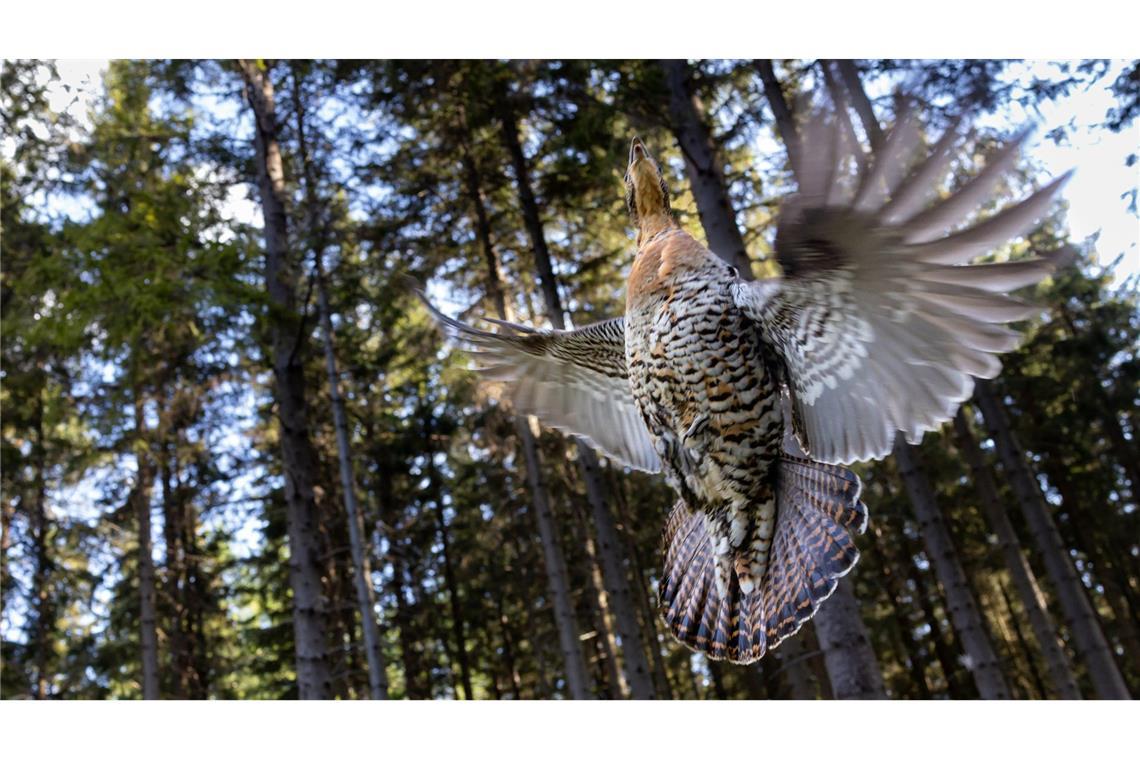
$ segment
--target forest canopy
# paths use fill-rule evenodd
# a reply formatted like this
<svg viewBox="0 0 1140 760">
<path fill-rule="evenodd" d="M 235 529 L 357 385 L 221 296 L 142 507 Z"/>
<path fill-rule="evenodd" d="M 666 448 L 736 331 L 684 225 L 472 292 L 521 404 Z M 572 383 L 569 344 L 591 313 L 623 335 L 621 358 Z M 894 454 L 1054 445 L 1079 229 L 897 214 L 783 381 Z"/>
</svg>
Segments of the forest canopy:
<svg viewBox="0 0 1140 760">
<path fill-rule="evenodd" d="M 1140 695 L 1140 297 L 1136 175 L 1140 66 L 1136 61 L 824 60 L 114 60 L 83 82 L 68 61 L 6 60 L 0 73 L 0 221 L 2 601 L 0 695 L 6 699 L 339 699 L 1122 698 Z M 608 460 L 514 412 L 495 384 L 481 383 L 466 355 L 447 344 L 406 283 L 410 276 L 451 316 L 512 320 L 539 327 L 586 324 L 621 315 L 635 246 L 622 183 L 633 135 L 661 160 L 680 225 L 757 278 L 779 274 L 772 252 L 779 204 L 796 188 L 788 146 L 816 105 L 837 101 L 866 150 L 880 142 L 904 106 L 915 103 L 930 142 L 960 118 L 972 128 L 951 177 L 965 177 L 1031 120 L 1046 123 L 994 206 L 1024 197 L 1070 166 L 1110 191 L 1105 202 L 1066 195 L 1033 232 L 986 255 L 999 262 L 1074 247 L 1074 261 L 1023 295 L 1041 307 L 995 380 L 981 382 L 955 419 L 897 456 L 856 466 L 872 521 L 857 543 L 863 558 L 815 620 L 756 664 L 739 668 L 693 653 L 670 637 L 658 614 L 661 530 L 674 497 L 663 481 Z"/>
</svg>

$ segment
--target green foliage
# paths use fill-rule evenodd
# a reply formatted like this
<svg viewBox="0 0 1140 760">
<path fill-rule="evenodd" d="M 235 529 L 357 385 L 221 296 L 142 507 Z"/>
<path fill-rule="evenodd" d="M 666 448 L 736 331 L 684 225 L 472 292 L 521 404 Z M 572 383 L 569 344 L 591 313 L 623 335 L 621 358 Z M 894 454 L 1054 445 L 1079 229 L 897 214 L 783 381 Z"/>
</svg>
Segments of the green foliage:
<svg viewBox="0 0 1140 760">
<path fill-rule="evenodd" d="M 108 69 L 89 132 L 50 109 L 54 67 L 38 62 L 7 62 L 0 74 L 3 125 L 15 148 L 1 163 L 2 301 L 3 670 L 3 697 L 137 698 L 140 694 L 138 523 L 129 499 L 146 462 L 156 474 L 145 495 L 153 515 L 162 696 L 273 699 L 297 696 L 286 494 L 290 486 L 273 399 L 259 214 L 247 225 L 233 211 L 258 197 L 251 122 L 234 65 L 208 61 L 116 61 Z M 563 300 L 579 325 L 621 313 L 632 248 L 621 183 L 630 139 L 636 132 L 663 159 L 681 224 L 699 233 L 699 218 L 670 122 L 665 81 L 655 61 L 263 61 L 275 87 L 285 174 L 290 266 L 298 273 L 295 362 L 304 373 L 309 431 L 319 461 L 314 476 L 323 596 L 329 611 L 328 661 L 337 698 L 364 698 L 368 687 L 314 286 L 314 262 L 323 257 L 358 488 L 392 698 L 455 698 L 470 684 L 473 698 L 555 698 L 569 695 L 522 450 L 509 407 L 448 348 L 402 284 L 404 273 L 432 283 L 450 313 L 496 317 L 495 288 L 518 321 L 542 325 L 544 312 L 512 162 L 501 137 L 504 108 L 516 117 Z M 1110 287 L 1110 275 L 1083 258 L 1032 294 L 1047 308 L 997 383 L 1130 687 L 1140 689 L 1137 430 L 1140 423 L 1140 308 L 1135 290 Z M 852 583 L 890 694 L 904 699 L 977 696 L 894 463 L 861 465 L 872 521 Z M 671 642 L 657 619 L 658 541 L 673 495 L 659 479 L 602 466 L 640 621 L 661 694 L 690 698 L 790 696 L 798 663 L 823 697 L 830 692 L 812 631 L 798 637 L 802 660 L 772 655 L 757 669 L 718 668 Z M 750 254 L 759 261 L 769 254 L 775 208 L 792 186 L 784 154 L 771 152 L 774 123 L 753 61 L 698 61 L 692 78 Z M 926 437 L 919 452 L 1017 697 L 1054 696 L 952 432 Z M 580 641 L 599 696 L 622 696 L 609 662 L 613 624 L 597 591 L 593 525 L 574 446 L 547 431 L 537 441 L 569 574 Z M 1073 65 L 1023 90 L 1005 85 L 1003 61 L 861 61 L 864 76 L 909 82 L 940 124 L 958 110 L 1056 98 L 1105 74 L 1099 61 Z M 821 86 L 819 61 L 777 61 L 788 98 Z M 1120 129 L 1135 116 L 1135 65 L 1113 85 L 1120 101 L 1105 128 Z M 1059 218 L 1001 256 L 1054 249 L 1066 239 Z M 979 161 L 989 143 L 983 132 L 964 162 Z M 988 465 L 998 468 L 992 442 L 979 437 Z M 1027 529 L 1011 508 L 1015 528 L 1028 547 Z M 1047 609 L 1055 609 L 1055 591 L 1043 583 Z M 999 476 L 1005 505 L 1015 499 Z"/>
</svg>

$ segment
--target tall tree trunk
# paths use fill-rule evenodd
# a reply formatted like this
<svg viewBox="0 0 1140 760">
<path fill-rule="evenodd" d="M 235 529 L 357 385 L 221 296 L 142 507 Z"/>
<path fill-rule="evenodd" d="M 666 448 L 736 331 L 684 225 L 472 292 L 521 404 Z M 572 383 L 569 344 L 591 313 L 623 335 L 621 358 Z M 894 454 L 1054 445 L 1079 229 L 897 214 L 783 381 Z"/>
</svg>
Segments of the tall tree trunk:
<svg viewBox="0 0 1140 760">
<path fill-rule="evenodd" d="M 1025 460 L 1025 456 L 1009 423 L 1003 404 L 988 381 L 981 380 L 976 383 L 974 397 L 983 415 L 1008 479 L 1018 500 L 1030 532 L 1056 593 L 1077 653 L 1088 669 L 1097 697 L 1105 699 L 1127 699 L 1131 698 L 1076 569 L 1062 542 L 1038 484 Z"/>
<path fill-rule="evenodd" d="M 892 550 L 892 544 L 884 539 L 880 526 L 876 523 L 870 529 L 874 550 L 879 557 L 883 568 L 883 580 L 893 613 L 894 627 L 901 653 L 911 674 L 911 679 L 918 690 L 920 699 L 929 699 L 931 695 L 926 676 L 926 666 L 928 661 L 925 650 L 914 641 L 912 624 L 908 615 L 905 598 L 912 595 L 897 571 L 898 565 L 898 554 Z M 901 561 L 910 562 L 909 557 L 903 557 Z"/>
<path fill-rule="evenodd" d="M 877 151 L 882 146 L 884 139 L 884 134 L 875 115 L 870 101 L 863 88 L 858 71 L 853 60 L 847 59 L 836 60 L 836 65 L 850 97 L 850 101 L 861 121 L 873 151 Z"/>
<path fill-rule="evenodd" d="M 517 700 L 521 699 L 521 677 L 517 665 L 515 654 L 515 647 L 509 624 L 509 620 L 504 610 L 502 594 L 495 596 L 497 619 L 503 643 L 503 654 L 504 664 L 509 674 L 510 687 L 512 696 Z"/>
<path fill-rule="evenodd" d="M 191 658 L 185 633 L 186 623 L 186 600 L 182 517 L 180 499 L 176 496 L 173 478 L 169 437 L 176 434 L 171 424 L 164 424 L 160 429 L 161 439 L 158 443 L 158 474 L 162 496 L 163 529 L 166 548 L 165 555 L 166 576 L 165 581 L 165 596 L 169 599 L 171 619 L 167 635 L 168 647 L 173 673 L 170 696 L 176 699 L 186 699 L 191 679 Z"/>
<path fill-rule="evenodd" d="M 526 471 L 534 503 L 533 507 L 541 539 L 562 656 L 566 671 L 567 688 L 573 699 L 593 699 L 593 686 L 580 645 L 573 605 L 570 594 L 567 568 L 556 534 L 555 523 L 542 471 L 537 456 L 537 448 L 526 418 L 517 417 L 516 427 L 526 461 Z"/>
<path fill-rule="evenodd" d="M 886 699 L 880 668 L 858 608 L 858 603 L 848 583 L 840 582 L 829 600 L 825 601 L 814 617 L 814 627 L 824 658 L 833 696 L 837 699 Z"/>
<path fill-rule="evenodd" d="M 434 461 L 434 449 L 430 444 L 425 454 L 427 460 L 426 465 L 429 485 L 428 489 L 432 497 L 438 532 L 441 544 L 441 556 L 444 567 L 444 581 L 447 589 L 452 619 L 452 629 L 454 640 L 456 661 L 459 666 L 461 682 L 465 700 L 473 699 L 473 690 L 466 636 L 466 622 L 459 591 L 459 581 L 454 568 L 450 535 L 444 512 L 442 487 Z M 426 440 L 431 441 L 433 437 L 433 429 L 430 405 L 423 409 L 424 421 L 424 431 Z"/>
<path fill-rule="evenodd" d="M 833 69 L 834 62 L 822 58 L 819 62 L 825 85 L 834 106 L 838 121 L 853 151 L 860 173 L 866 168 L 867 157 L 862 149 L 850 118 L 849 107 L 849 99 L 846 92 L 836 79 Z"/>
<path fill-rule="evenodd" d="M 819 690 L 813 674 L 806 659 L 814 654 L 808 652 L 802 636 L 797 635 L 784 640 L 775 652 L 775 656 L 780 665 L 779 670 L 788 686 L 790 698 L 796 700 L 813 700 L 817 698 Z"/>
<path fill-rule="evenodd" d="M 318 250 L 317 277 L 321 327 L 324 335 L 324 350 L 338 451 L 339 471 L 344 498 L 357 604 L 360 616 L 369 677 L 369 693 L 372 700 L 386 700 L 388 687 L 381 644 L 381 639 L 376 617 L 376 602 L 372 579 L 370 553 L 365 551 L 362 535 L 363 527 L 356 493 L 345 405 L 340 389 L 335 355 L 334 336 L 327 291 Z"/>
<path fill-rule="evenodd" d="M 395 600 L 395 619 L 405 686 L 405 697 L 409 699 L 430 699 L 430 688 L 422 682 L 425 671 L 418 649 L 420 639 L 415 628 L 413 611 L 408 601 L 407 576 L 402 539 L 398 532 L 400 519 L 395 499 L 388 448 L 378 443 L 378 436 L 366 422 L 365 432 L 368 440 L 376 442 L 368 452 L 374 457 L 376 477 L 374 490 L 378 504 L 379 519 L 388 542 L 387 554 L 392 564 L 392 595 Z"/>
<path fill-rule="evenodd" d="M 1106 505 L 1096 504 L 1092 510 L 1082 503 L 1068 471 L 1057 459 L 1049 458 L 1045 464 L 1045 473 L 1061 495 L 1065 508 L 1070 510 L 1067 528 L 1072 538 L 1071 545 L 1084 553 L 1091 566 L 1089 573 L 1093 579 L 1093 585 L 1099 584 L 1103 589 L 1102 597 L 1112 612 L 1114 630 L 1106 631 L 1106 636 L 1113 632 L 1123 651 L 1125 660 L 1140 665 L 1140 625 L 1130 600 L 1131 592 L 1127 574 L 1118 571 L 1118 559 L 1108 557 L 1112 550 L 1115 536 L 1109 526 L 1090 535 L 1087 528 L 1096 528 L 1099 515 L 1095 514 L 1098 509 L 1105 509 Z"/>
<path fill-rule="evenodd" d="M 298 66 L 294 64 L 292 70 L 293 99 L 299 149 L 304 178 L 307 214 L 307 231 L 313 251 L 318 294 L 319 318 L 324 339 L 323 345 L 337 445 L 339 472 L 344 500 L 353 569 L 354 587 L 360 618 L 369 677 L 369 696 L 375 700 L 386 699 L 388 686 L 376 613 L 376 601 L 372 580 L 370 556 L 362 544 L 363 523 L 358 502 L 345 403 L 341 391 L 335 351 L 335 338 L 323 263 L 325 235 L 319 212 L 315 172 L 306 137 L 306 112 Z"/>
<path fill-rule="evenodd" d="M 1048 697 L 1050 693 L 1044 682 L 1037 664 L 1037 660 L 1026 638 L 1018 615 L 1017 615 L 1005 583 L 998 576 L 991 576 L 1001 598 L 1006 618 L 1009 620 L 1020 652 L 1026 661 L 1030 679 L 1035 690 L 1035 695 L 1044 698 Z M 1079 692 L 1074 699 L 1080 699 Z"/>
<path fill-rule="evenodd" d="M 1002 553 L 1014 585 L 1025 609 L 1036 639 L 1046 662 L 1050 681 L 1058 697 L 1065 699 L 1081 699 L 1075 675 L 1060 642 L 1056 629 L 1048 612 L 1034 573 L 1020 548 L 1020 542 L 1001 502 L 993 476 L 978 446 L 963 409 L 959 409 L 954 424 L 961 451 L 972 471 L 979 499 L 988 520 L 998 539 L 998 548 Z"/>
<path fill-rule="evenodd" d="M 579 519 L 578 539 L 582 541 L 588 569 L 589 585 L 586 596 L 594 618 L 600 656 L 604 660 L 603 664 L 607 681 L 610 687 L 610 694 L 613 699 L 622 699 L 628 694 L 628 687 L 620 668 L 617 655 L 617 646 L 610 620 L 611 614 L 602 576 L 602 571 L 593 542 L 583 521 Z"/>
<path fill-rule="evenodd" d="M 754 65 L 759 75 L 776 124 L 778 133 L 788 153 L 789 163 L 794 176 L 798 177 L 802 174 L 800 147 L 795 121 L 784 97 L 780 84 L 776 78 L 771 60 L 755 60 Z"/>
<path fill-rule="evenodd" d="M 917 460 L 917 451 L 900 438 L 896 444 L 894 451 L 898 468 L 919 522 L 919 529 L 926 545 L 928 555 L 948 601 L 950 618 L 970 662 L 969 666 L 982 699 L 1008 699 L 1011 695 L 1002 673 L 997 656 L 954 546 L 931 487 Z"/>
<path fill-rule="evenodd" d="M 308 431 L 305 378 L 301 358 L 305 341 L 304 319 L 297 312 L 295 266 L 290 255 L 283 164 L 278 137 L 274 87 L 268 73 L 256 60 L 239 61 L 247 98 L 254 115 L 254 142 L 266 242 L 265 281 L 270 304 L 269 319 L 275 397 L 280 428 L 290 558 L 289 563 L 298 692 L 301 699 L 324 699 L 330 697 L 332 686 L 328 658 L 329 608 L 323 596 L 317 506 L 313 483 L 316 478 L 317 460 Z"/>
<path fill-rule="evenodd" d="M 622 660 L 631 695 L 634 699 L 650 699 L 656 696 L 630 593 L 624 558 L 613 517 L 605 501 L 597 458 L 589 446 L 577 439 L 579 461 L 598 536 L 597 549 L 603 565 L 605 583 L 615 617 L 622 648 Z M 565 329 L 564 314 L 542 223 L 518 132 L 517 117 L 507 93 L 498 93 L 497 105 L 503 143 L 510 157 L 515 176 L 521 208 L 541 282 L 547 316 L 555 329 Z"/>
<path fill-rule="evenodd" d="M 626 528 L 622 531 L 625 541 L 625 551 L 630 560 L 634 584 L 633 592 L 637 600 L 643 630 L 647 633 L 647 642 L 653 666 L 653 674 L 658 695 L 662 698 L 674 699 L 674 691 L 662 654 L 659 627 L 661 619 L 655 608 L 654 602 L 656 598 L 650 591 L 645 580 L 645 566 L 638 548 L 637 542 L 630 528 L 633 524 L 624 487 L 628 481 L 614 478 L 611 481 L 611 492 L 615 494 L 619 519 Z"/>
<path fill-rule="evenodd" d="M 152 551 L 151 512 L 151 492 L 154 476 L 154 470 L 149 451 L 149 437 L 144 418 L 144 402 L 137 384 L 133 390 L 134 422 L 135 427 L 134 448 L 136 463 L 136 479 L 129 495 L 136 515 L 138 531 L 138 553 L 140 604 L 140 633 L 142 676 L 142 698 L 148 700 L 159 699 L 158 653 L 155 568 Z"/>
<path fill-rule="evenodd" d="M 1134 499 L 1140 498 L 1140 450 L 1135 435 L 1130 439 L 1126 438 L 1122 425 L 1114 410 L 1115 406 L 1101 378 L 1101 374 L 1096 366 L 1091 366 L 1088 373 L 1087 382 L 1081 383 L 1082 389 L 1096 399 L 1101 424 L 1106 433 L 1117 463 L 1123 468 L 1130 483 L 1131 492 Z M 1085 337 L 1077 326 L 1075 317 L 1066 302 L 1062 301 L 1056 308 L 1074 341 Z M 1093 320 L 1085 332 L 1093 334 L 1101 345 L 1111 345 L 1111 340 L 1105 333 L 1105 327 Z"/>
<path fill-rule="evenodd" d="M 687 172 L 709 248 L 737 269 L 741 277 L 748 280 L 752 279 L 751 265 L 743 238 L 736 221 L 716 145 L 704 120 L 703 107 L 691 88 L 689 64 L 683 60 L 664 60 L 659 63 L 666 82 L 669 95 L 670 128 L 683 154 Z"/>
<path fill-rule="evenodd" d="M 30 454 L 33 477 L 30 511 L 31 532 L 33 543 L 34 566 L 31 593 L 35 615 L 30 640 L 34 653 L 34 671 L 32 687 L 33 696 L 37 699 L 44 699 L 50 696 L 50 686 L 49 657 L 51 650 L 51 640 L 55 625 L 55 600 L 51 587 L 52 565 L 49 547 L 50 520 L 47 513 L 45 472 L 46 464 L 46 452 L 43 426 L 44 408 L 42 384 L 37 391 L 32 423 L 33 437 Z M 37 374 L 43 379 L 43 372 L 37 368 Z"/>
<path fill-rule="evenodd" d="M 592 699 L 592 685 L 579 642 L 577 624 L 570 599 L 566 565 L 557 537 L 557 529 L 540 463 L 536 440 L 526 417 L 516 417 L 515 422 L 516 432 L 524 457 L 527 479 L 532 501 L 532 511 L 538 524 L 567 680 L 568 689 L 574 699 Z M 500 319 L 510 320 L 512 316 L 505 297 L 499 257 L 491 236 L 491 227 L 479 170 L 470 149 L 469 130 L 465 120 L 462 124 L 462 155 L 468 192 L 475 214 L 476 229 L 487 267 L 488 290 Z"/>
<path fill-rule="evenodd" d="M 907 552 L 908 556 L 904 558 L 907 578 L 915 590 L 915 597 L 923 614 L 924 619 L 929 627 L 934 653 L 944 677 L 949 695 L 954 699 L 973 699 L 978 697 L 977 687 L 972 678 L 967 677 L 961 666 L 962 652 L 954 644 L 943 630 L 942 621 L 934 604 L 934 597 L 938 594 L 936 581 L 932 584 L 928 582 L 929 574 L 920 571 L 913 558 L 918 550 L 917 544 L 909 547 Z"/>
</svg>

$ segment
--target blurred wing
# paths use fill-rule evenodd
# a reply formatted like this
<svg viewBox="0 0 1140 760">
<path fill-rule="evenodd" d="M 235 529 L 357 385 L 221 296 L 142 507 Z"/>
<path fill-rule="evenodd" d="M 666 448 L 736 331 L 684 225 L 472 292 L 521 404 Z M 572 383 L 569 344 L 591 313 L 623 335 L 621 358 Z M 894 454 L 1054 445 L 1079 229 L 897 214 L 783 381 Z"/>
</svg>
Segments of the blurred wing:
<svg viewBox="0 0 1140 760">
<path fill-rule="evenodd" d="M 759 324 L 785 361 L 796 435 L 813 459 L 834 464 L 882 457 L 891 451 L 896 431 L 903 431 L 912 444 L 953 416 L 958 406 L 972 394 L 974 377 L 991 378 L 1001 370 L 996 355 L 1014 348 L 1020 336 L 1000 324 L 1026 318 L 1039 310 L 1005 293 L 1038 282 L 1053 270 L 1052 262 L 1040 258 L 971 266 L 970 260 L 1027 231 L 1045 213 L 1068 174 L 1054 181 L 1021 202 L 963 230 L 948 233 L 987 201 L 1001 175 L 1013 162 L 1023 135 L 997 152 L 982 171 L 952 195 L 923 211 L 946 171 L 954 142 L 953 127 L 921 163 L 910 160 L 920 141 L 917 124 L 903 116 L 868 169 L 860 175 L 845 172 L 851 152 L 842 132 L 820 117 L 805 129 L 803 155 L 814 157 L 801 175 L 799 192 L 784 205 L 777 233 L 776 252 L 785 277 L 736 285 L 736 303 Z"/>
<path fill-rule="evenodd" d="M 537 331 L 524 326 L 498 320 L 490 320 L 507 330 L 502 335 L 480 330 L 448 317 L 437 310 L 420 294 L 429 311 L 446 332 L 471 347 L 481 372 L 490 378 L 507 383 L 510 398 L 517 412 L 535 415 L 546 424 L 585 439 L 608 456 L 632 468 L 657 473 L 660 465 L 651 437 L 632 395 L 626 366 L 624 320 L 619 318 L 568 331 Z"/>
</svg>

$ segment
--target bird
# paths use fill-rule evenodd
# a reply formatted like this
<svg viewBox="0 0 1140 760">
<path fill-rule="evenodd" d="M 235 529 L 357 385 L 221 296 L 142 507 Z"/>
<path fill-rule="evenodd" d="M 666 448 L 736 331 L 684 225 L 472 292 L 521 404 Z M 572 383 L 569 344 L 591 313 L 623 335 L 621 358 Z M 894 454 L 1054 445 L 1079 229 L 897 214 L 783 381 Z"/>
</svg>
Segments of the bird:
<svg viewBox="0 0 1140 760">
<path fill-rule="evenodd" d="M 1029 230 L 1049 210 L 1068 173 L 996 213 L 977 219 L 1019 155 L 1028 130 L 996 149 L 976 175 L 956 178 L 953 192 L 938 197 L 964 135 L 955 122 L 928 149 L 918 117 L 905 110 L 872 155 L 855 160 L 860 149 L 837 115 L 823 112 L 808 120 L 800 136 L 797 189 L 780 204 L 773 251 L 782 274 L 762 280 L 747 278 L 682 227 L 673 212 L 667 177 L 640 138 L 632 139 L 624 184 L 637 249 L 627 278 L 624 316 L 570 330 L 541 329 L 490 318 L 498 330 L 482 329 L 448 317 L 419 295 L 441 328 L 473 354 L 481 373 L 504 384 L 515 410 L 585 440 L 612 460 L 636 470 L 662 474 L 677 495 L 662 536 L 663 569 L 658 586 L 661 614 L 675 639 L 713 660 L 754 663 L 809 621 L 860 557 L 855 539 L 869 523 L 860 479 L 847 465 L 888 456 L 899 433 L 911 444 L 953 417 L 979 378 L 993 378 L 1002 368 L 998 355 L 1016 347 L 1020 333 L 1006 326 L 1041 310 L 1008 294 L 1052 273 L 1059 259 L 1040 255 L 998 263 L 976 263 L 976 259 Z"/>
</svg>

